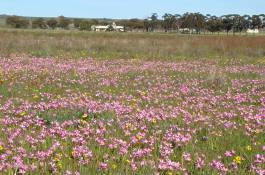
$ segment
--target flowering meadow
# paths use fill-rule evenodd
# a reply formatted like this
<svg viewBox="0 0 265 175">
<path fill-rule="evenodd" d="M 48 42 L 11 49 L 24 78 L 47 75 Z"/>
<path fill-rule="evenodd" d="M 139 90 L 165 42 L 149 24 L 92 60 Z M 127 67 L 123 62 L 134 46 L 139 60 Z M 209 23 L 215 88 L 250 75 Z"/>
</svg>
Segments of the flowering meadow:
<svg viewBox="0 0 265 175">
<path fill-rule="evenodd" d="M 242 64 L 236 61 L 225 64 L 221 64 L 213 60 L 195 61 L 166 61 L 130 60 L 70 59 L 19 57 L 0 58 L 0 174 L 12 175 L 17 174 L 55 174 L 78 175 L 98 174 L 113 175 L 117 174 L 174 175 L 209 175 L 214 174 L 257 175 L 265 175 L 265 64 Z"/>
</svg>

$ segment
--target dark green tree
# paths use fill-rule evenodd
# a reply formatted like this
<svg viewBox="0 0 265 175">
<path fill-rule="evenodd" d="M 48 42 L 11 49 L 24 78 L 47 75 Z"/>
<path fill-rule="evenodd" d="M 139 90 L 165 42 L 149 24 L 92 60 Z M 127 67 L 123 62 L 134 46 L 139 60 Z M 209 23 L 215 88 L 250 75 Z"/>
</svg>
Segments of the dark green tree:
<svg viewBox="0 0 265 175">
<path fill-rule="evenodd" d="M 176 22 L 175 21 L 175 26 L 177 30 L 178 33 L 179 29 L 182 25 L 182 19 L 181 21 L 182 17 L 180 14 L 175 14 Z"/>
<path fill-rule="evenodd" d="M 231 16 L 227 15 L 223 16 L 222 17 L 222 25 L 224 30 L 225 30 L 228 36 L 229 30 L 230 32 L 233 27 L 233 18 L 232 20 Z"/>
<path fill-rule="evenodd" d="M 163 15 L 163 25 L 165 32 L 171 31 L 172 30 L 176 28 L 176 16 L 168 13 L 167 13 Z"/>
<path fill-rule="evenodd" d="M 6 23 L 7 25 L 15 28 L 27 28 L 29 25 L 29 20 L 26 19 L 18 16 L 9 16 L 8 18 L 7 16 Z"/>
<path fill-rule="evenodd" d="M 258 29 L 261 28 L 262 24 L 262 21 L 259 15 L 253 15 L 251 18 L 251 26 L 253 29 L 256 28 Z"/>
<path fill-rule="evenodd" d="M 46 22 L 49 28 L 54 29 L 57 27 L 58 21 L 54 19 L 51 19 Z"/>
<path fill-rule="evenodd" d="M 241 32 L 240 33 L 244 30 L 248 29 L 249 27 L 249 22 L 247 17 L 246 16 L 234 15 L 233 18 L 233 33 L 237 32 Z"/>
<path fill-rule="evenodd" d="M 79 26 L 80 30 L 85 30 L 90 31 L 91 30 L 91 26 L 93 25 L 91 21 L 86 21 L 84 20 L 80 22 L 80 28 Z"/>
<path fill-rule="evenodd" d="M 114 31 L 114 27 L 111 25 L 110 24 L 106 30 L 108 32 L 113 32 Z"/>
<path fill-rule="evenodd" d="M 75 19 L 73 20 L 74 26 L 74 27 L 79 29 L 80 27 L 81 22 L 83 22 L 83 20 L 81 19 Z"/>
<path fill-rule="evenodd" d="M 71 22 L 70 20 L 63 16 L 59 16 L 58 19 L 58 27 L 65 29 L 68 29 L 69 25 Z"/>
<path fill-rule="evenodd" d="M 200 33 L 203 28 L 204 30 L 206 25 L 205 22 L 205 16 L 199 13 L 195 13 L 194 16 L 195 20 L 194 18 L 195 28 L 198 34 L 199 33 Z"/>
<path fill-rule="evenodd" d="M 144 21 L 144 28 L 146 32 L 148 32 L 152 31 L 152 27 L 150 18 L 146 19 Z"/>
<path fill-rule="evenodd" d="M 265 28 L 265 14 L 261 14 L 259 15 L 260 17 L 262 22 L 262 26 L 260 27 Z"/>
<path fill-rule="evenodd" d="M 143 20 L 137 19 L 130 19 L 128 22 L 128 27 L 130 27 L 132 29 L 143 29 L 144 28 L 144 24 Z"/>
<path fill-rule="evenodd" d="M 157 13 L 153 13 L 149 19 L 150 31 L 152 31 L 153 32 L 156 28 L 159 22 L 158 18 L 158 14 Z"/>
<path fill-rule="evenodd" d="M 222 27 L 222 22 L 218 17 L 214 16 L 209 17 L 209 15 L 206 22 L 206 26 L 207 30 L 213 33 L 217 32 L 219 33 L 221 31 Z"/>
<path fill-rule="evenodd" d="M 202 14 L 198 13 L 186 13 L 182 16 L 181 21 L 182 19 L 182 23 L 181 27 L 184 28 L 189 28 L 191 32 L 194 28 L 196 31 L 196 33 L 200 33 L 203 28 L 204 30 L 205 26 L 205 18 Z"/>
<path fill-rule="evenodd" d="M 131 19 L 127 20 L 121 20 L 116 22 L 117 25 L 120 25 L 125 27 L 126 31 L 128 30 L 130 31 L 134 29 L 143 29 L 144 27 L 144 21 L 139 19 Z"/>
<path fill-rule="evenodd" d="M 244 20 L 244 24 L 246 29 L 251 28 L 251 19 L 250 15 L 245 15 L 243 16 Z"/>
<path fill-rule="evenodd" d="M 32 21 L 32 28 L 39 28 L 43 29 L 47 28 L 45 21 L 43 18 L 39 18 Z"/>
</svg>

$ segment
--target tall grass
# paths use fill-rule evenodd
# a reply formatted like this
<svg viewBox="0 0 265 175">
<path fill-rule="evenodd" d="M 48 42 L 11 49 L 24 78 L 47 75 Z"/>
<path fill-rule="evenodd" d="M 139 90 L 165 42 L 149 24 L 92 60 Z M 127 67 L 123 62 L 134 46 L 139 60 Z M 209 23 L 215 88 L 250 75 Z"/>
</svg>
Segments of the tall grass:
<svg viewBox="0 0 265 175">
<path fill-rule="evenodd" d="M 97 33 L 73 31 L 25 30 L 20 30 L 0 29 L 0 52 L 1 56 L 6 56 L 14 54 L 26 54 L 36 56 L 50 56 L 66 58 L 92 57 L 99 58 L 117 58 L 128 59 L 132 58 L 151 59 L 169 59 L 190 58 L 194 59 L 203 58 L 248 58 L 252 60 L 255 58 L 260 58 L 265 56 L 265 36 L 247 36 L 243 35 L 233 36 L 215 36 L 211 35 L 205 36 L 187 35 L 167 34 L 157 33 L 153 34 L 147 33 Z"/>
</svg>

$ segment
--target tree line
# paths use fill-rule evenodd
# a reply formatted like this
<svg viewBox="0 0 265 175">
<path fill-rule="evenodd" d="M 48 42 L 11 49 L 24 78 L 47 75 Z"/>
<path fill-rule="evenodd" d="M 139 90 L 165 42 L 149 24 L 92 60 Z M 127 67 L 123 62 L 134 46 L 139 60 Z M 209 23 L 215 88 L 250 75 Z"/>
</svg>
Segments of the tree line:
<svg viewBox="0 0 265 175">
<path fill-rule="evenodd" d="M 118 20 L 116 21 L 117 25 L 121 25 L 124 26 L 126 31 L 132 31 L 134 30 L 150 32 L 159 31 L 170 32 L 175 31 L 180 32 L 184 32 L 186 31 L 194 33 L 209 32 L 213 33 L 220 32 L 231 32 L 235 33 L 244 31 L 248 29 L 258 29 L 265 28 L 265 14 L 253 15 L 244 15 L 232 14 L 220 16 L 210 15 L 211 14 L 204 15 L 200 13 L 184 13 L 183 15 L 166 13 L 160 19 L 157 13 L 153 13 L 151 16 L 145 19 L 130 19 Z M 51 29 L 60 28 L 64 29 L 75 28 L 79 30 L 91 30 L 91 25 L 108 25 L 113 21 L 107 20 L 99 20 L 73 19 L 62 16 L 55 18 L 46 19 L 42 18 L 37 18 L 30 20 L 27 18 L 16 16 L 9 16 L 6 20 L 6 24 L 11 27 L 18 28 L 30 28 Z"/>
</svg>

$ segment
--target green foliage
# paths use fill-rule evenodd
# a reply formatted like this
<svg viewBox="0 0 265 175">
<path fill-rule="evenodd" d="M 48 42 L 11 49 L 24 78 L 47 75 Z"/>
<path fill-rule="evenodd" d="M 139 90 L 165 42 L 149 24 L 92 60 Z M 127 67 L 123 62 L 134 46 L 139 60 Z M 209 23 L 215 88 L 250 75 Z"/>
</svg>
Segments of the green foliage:
<svg viewBox="0 0 265 175">
<path fill-rule="evenodd" d="M 147 32 L 152 32 L 159 26 L 159 22 L 160 22 L 158 19 L 158 15 L 157 13 L 153 13 L 149 18 L 144 20 L 144 28 L 146 31 Z"/>
<path fill-rule="evenodd" d="M 55 29 L 58 23 L 58 21 L 54 19 L 51 19 L 47 21 L 47 25 L 50 27 L 48 28 Z"/>
<path fill-rule="evenodd" d="M 201 33 L 200 32 L 205 26 L 205 18 L 202 14 L 198 13 L 185 13 L 182 17 L 181 19 L 182 23 L 181 27 L 184 28 L 195 29 L 197 33 Z"/>
<path fill-rule="evenodd" d="M 85 30 L 90 31 L 91 29 L 92 23 L 88 21 L 81 21 L 80 24 L 79 29 L 81 30 Z"/>
<path fill-rule="evenodd" d="M 59 16 L 58 19 L 58 27 L 65 29 L 68 29 L 69 25 L 71 22 L 70 20 L 63 16 Z"/>
<path fill-rule="evenodd" d="M 6 22 L 7 25 L 15 28 L 27 28 L 29 26 L 29 22 L 28 20 L 21 17 L 15 16 L 9 16 L 11 17 L 7 17 Z"/>
<path fill-rule="evenodd" d="M 239 15 L 235 15 L 233 19 L 233 32 L 242 32 L 243 29 L 247 29 L 247 25 L 246 25 L 247 23 L 245 21 L 244 17 L 243 17 Z"/>
<path fill-rule="evenodd" d="M 222 29 L 222 21 L 218 18 L 214 16 L 212 17 L 206 22 L 207 26 L 207 30 L 208 30 L 213 33 L 216 32 L 220 32 Z"/>
<path fill-rule="evenodd" d="M 235 36 L 235 32 L 243 32 L 249 29 L 258 29 L 265 28 L 265 14 L 254 15 L 252 16 L 246 15 L 242 16 L 237 14 L 230 14 L 218 17 L 216 16 L 211 16 L 210 14 L 204 15 L 200 13 L 184 13 L 183 15 L 166 13 L 162 16 L 162 19 L 159 19 L 158 13 L 152 13 L 151 16 L 145 19 L 135 19 L 137 18 L 129 19 L 115 20 L 116 24 L 124 27 L 125 31 L 138 31 L 155 32 L 153 31 L 162 32 L 163 30 L 166 32 L 177 32 L 181 31 L 181 33 L 194 33 L 199 34 L 202 32 L 206 33 L 207 32 L 216 33 L 225 32 L 228 34 L 231 30 Z M 41 18 L 32 21 L 32 28 L 46 28 L 47 26 L 52 29 L 54 29 L 57 27 L 64 29 L 69 29 L 69 25 L 72 24 L 76 29 L 85 30 L 90 30 L 91 25 L 108 25 L 114 21 L 110 19 L 102 19 L 98 20 L 94 19 L 86 19 L 76 18 L 72 20 L 63 16 L 59 16 L 57 19 L 50 19 L 46 21 Z M 25 28 L 29 25 L 28 20 L 15 16 L 9 16 L 6 22 L 9 26 L 16 28 Z"/>
<path fill-rule="evenodd" d="M 73 20 L 74 26 L 75 28 L 79 28 L 80 27 L 80 23 L 83 21 L 80 19 L 75 19 Z"/>
<path fill-rule="evenodd" d="M 172 30 L 176 28 L 176 16 L 171 14 L 166 13 L 163 17 L 164 21 L 163 22 L 163 26 L 165 30 L 166 33 L 168 30 Z"/>
<path fill-rule="evenodd" d="M 43 18 L 39 18 L 37 19 L 32 21 L 32 28 L 39 28 L 43 29 L 47 28 L 45 20 Z"/>
<path fill-rule="evenodd" d="M 233 27 L 233 20 L 228 16 L 224 16 L 223 20 L 222 18 L 223 28 L 227 33 L 228 35 L 228 33 Z"/>
<path fill-rule="evenodd" d="M 114 30 L 114 29 L 112 25 L 109 25 L 107 29 L 105 30 L 109 32 L 115 31 Z"/>
<path fill-rule="evenodd" d="M 118 25 L 125 26 L 125 29 L 130 31 L 136 29 L 142 30 L 144 27 L 144 21 L 139 19 L 128 19 L 130 20 L 125 20 L 117 21 L 116 24 Z"/>
<path fill-rule="evenodd" d="M 261 28 L 262 24 L 262 21 L 259 15 L 253 15 L 251 19 L 251 24 L 252 28 Z"/>
</svg>

